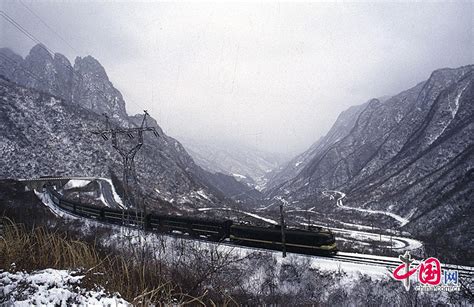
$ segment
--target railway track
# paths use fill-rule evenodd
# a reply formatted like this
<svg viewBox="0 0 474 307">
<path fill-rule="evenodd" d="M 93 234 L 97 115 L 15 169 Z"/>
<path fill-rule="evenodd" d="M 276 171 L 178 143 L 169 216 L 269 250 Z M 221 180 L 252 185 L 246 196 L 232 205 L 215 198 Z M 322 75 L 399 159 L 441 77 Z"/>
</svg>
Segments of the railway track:
<svg viewBox="0 0 474 307">
<path fill-rule="evenodd" d="M 387 272 L 392 271 L 402 263 L 398 258 L 391 257 L 362 254 L 339 252 L 335 255 L 327 256 L 316 256 L 333 259 L 336 261 L 371 266 L 383 267 L 387 268 Z M 453 270 L 457 270 L 460 278 L 467 279 L 472 283 L 474 279 L 474 268 L 472 267 L 448 264 L 441 264 L 442 269 Z M 90 206 L 76 210 L 79 211 L 84 211 L 88 213 L 99 215 L 101 209 Z M 223 240 L 220 244 L 242 248 L 257 250 L 268 251 L 268 249 L 251 247 L 246 247 L 234 244 Z M 58 209 L 64 210 L 70 214 L 73 208 L 68 208 L 63 205 L 59 207 L 54 199 L 54 195 L 47 188 L 46 190 Z M 128 217 L 132 219 L 128 223 L 121 226 L 136 227 L 142 225 L 141 221 L 133 217 Z M 209 242 L 211 240 L 207 239 L 197 238 L 186 235 L 173 234 L 173 236 L 177 236 L 190 239 Z M 420 265 L 420 261 L 414 260 L 413 267 Z M 103 223 L 110 224 L 105 221 L 100 221 Z"/>
<path fill-rule="evenodd" d="M 393 270 L 401 264 L 401 261 L 397 258 L 390 257 L 369 255 L 361 254 L 355 254 L 351 253 L 339 252 L 338 254 L 331 257 L 338 260 L 342 262 L 346 262 L 376 266 L 387 267 L 385 268 Z M 441 264 L 441 269 L 452 270 L 457 270 L 460 277 L 474 279 L 474 268 L 470 267 L 450 264 Z M 421 263 L 418 259 L 413 262 L 413 267 L 417 266 Z"/>
<path fill-rule="evenodd" d="M 336 261 L 361 265 L 374 266 L 386 268 L 388 273 L 392 271 L 400 265 L 401 263 L 398 258 L 381 256 L 377 256 L 365 254 L 357 254 L 341 252 L 338 252 L 338 254 L 330 256 L 322 256 L 306 255 L 309 256 L 330 259 Z M 459 274 L 459 277 L 465 280 L 470 280 L 471 284 L 474 280 L 474 267 L 463 266 L 451 264 L 444 264 L 442 263 L 440 268 L 448 270 L 457 270 Z M 272 252 L 280 253 L 278 251 L 255 247 L 249 247 L 237 245 L 227 241 L 223 241 L 218 243 L 230 247 L 236 247 L 253 251 Z M 187 235 L 183 234 L 174 234 L 173 237 L 179 237 L 185 239 L 191 239 L 209 243 L 209 241 L 205 239 L 197 239 L 191 238 Z M 418 266 L 421 262 L 418 260 L 413 261 L 413 267 Z"/>
</svg>

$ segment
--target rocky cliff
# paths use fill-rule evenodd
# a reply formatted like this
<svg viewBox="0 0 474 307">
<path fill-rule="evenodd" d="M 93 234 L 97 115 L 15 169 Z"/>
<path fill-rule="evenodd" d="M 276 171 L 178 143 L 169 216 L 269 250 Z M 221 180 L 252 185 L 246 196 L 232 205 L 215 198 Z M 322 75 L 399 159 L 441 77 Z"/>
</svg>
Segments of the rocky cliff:
<svg viewBox="0 0 474 307">
<path fill-rule="evenodd" d="M 38 45 L 32 48 L 25 60 L 6 48 L 0 49 L 0 87 L 2 102 L 0 109 L 0 145 L 3 155 L 0 168 L 0 177 L 9 178 L 35 177 L 49 175 L 94 176 L 121 176 L 121 159 L 111 146 L 110 142 L 104 142 L 100 137 L 92 135 L 91 131 L 104 128 L 103 112 L 109 114 L 113 125 L 125 127 L 134 127 L 141 123 L 142 115 L 128 116 L 122 95 L 112 84 L 100 63 L 92 57 L 76 58 L 73 67 L 65 56 L 59 54 L 51 55 L 44 46 Z M 229 189 L 210 173 L 197 166 L 180 143 L 165 134 L 153 118 L 148 118 L 148 124 L 157 128 L 160 136 L 146 135 L 144 145 L 137 155 L 135 162 L 139 182 L 153 197 L 179 205 L 181 209 L 195 206 L 214 204 L 229 200 L 235 196 L 228 193 Z M 233 193 L 240 188 L 247 191 L 248 187 L 229 177 Z"/>
<path fill-rule="evenodd" d="M 389 219 L 379 221 L 391 227 L 403 227 L 422 237 L 432 240 L 454 238 L 458 243 L 474 245 L 474 228 L 471 222 L 473 216 L 472 205 L 474 154 L 474 105 L 473 64 L 455 69 L 442 69 L 434 71 L 428 80 L 383 102 L 375 99 L 344 112 L 327 135 L 314 144 L 309 150 L 298 157 L 279 173 L 275 174 L 266 193 L 267 197 L 282 196 L 305 207 L 323 200 L 322 192 L 326 190 L 337 190 L 346 194 L 345 205 L 397 214 L 408 221 L 402 225 L 392 224 Z"/>
</svg>

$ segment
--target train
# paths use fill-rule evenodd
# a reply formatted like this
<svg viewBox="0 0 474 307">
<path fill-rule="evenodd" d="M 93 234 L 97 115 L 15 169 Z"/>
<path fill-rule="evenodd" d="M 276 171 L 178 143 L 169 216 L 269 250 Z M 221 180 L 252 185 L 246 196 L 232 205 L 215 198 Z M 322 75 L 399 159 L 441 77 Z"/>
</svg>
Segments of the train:
<svg viewBox="0 0 474 307">
<path fill-rule="evenodd" d="M 147 212 L 132 210 L 124 210 L 105 207 L 100 207 L 64 199 L 61 194 L 51 187 L 46 187 L 55 205 L 64 210 L 78 216 L 95 219 L 108 223 L 129 226 L 141 226 L 144 230 L 176 235 L 184 235 L 192 238 L 218 242 L 228 242 L 237 245 L 281 251 L 283 248 L 281 226 L 264 227 L 242 224 L 229 220 L 219 220 L 190 217 L 166 215 L 153 212 Z M 334 234 L 329 230 L 319 228 L 310 230 L 294 228 L 285 228 L 285 251 L 294 253 L 325 256 L 334 255 L 338 252 Z"/>
</svg>

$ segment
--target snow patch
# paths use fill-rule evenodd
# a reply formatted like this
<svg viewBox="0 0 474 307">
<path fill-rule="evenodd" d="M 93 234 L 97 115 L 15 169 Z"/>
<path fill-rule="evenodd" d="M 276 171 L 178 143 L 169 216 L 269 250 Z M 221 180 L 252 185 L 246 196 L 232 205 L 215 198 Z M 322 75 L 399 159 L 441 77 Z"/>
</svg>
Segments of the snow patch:
<svg viewBox="0 0 474 307">
<path fill-rule="evenodd" d="M 196 210 L 201 211 L 208 211 L 212 210 L 227 211 L 231 211 L 237 213 L 244 214 L 263 221 L 273 225 L 278 225 L 278 223 L 274 220 L 260 216 L 254 213 L 247 212 L 240 210 L 228 208 L 222 207 L 224 208 L 200 208 Z"/>
<path fill-rule="evenodd" d="M 344 206 L 342 201 L 345 197 L 347 195 L 343 193 L 338 191 L 322 191 L 323 195 L 328 196 L 329 196 L 332 200 L 334 196 L 329 193 L 332 193 L 340 195 L 339 196 L 336 201 L 337 206 L 343 209 L 349 210 L 353 210 L 373 214 L 381 214 L 389 216 L 396 220 L 400 223 L 400 227 L 406 225 L 409 221 L 409 220 L 396 214 L 390 212 L 384 211 L 359 208 Z"/>
<path fill-rule="evenodd" d="M 65 219 L 69 218 L 76 219 L 80 219 L 80 218 L 71 214 L 67 213 L 63 211 L 55 205 L 49 193 L 45 192 L 39 192 L 35 190 L 36 191 L 34 191 L 37 197 L 42 201 L 44 205 L 46 205 L 55 216 L 61 218 L 65 218 Z"/>
<path fill-rule="evenodd" d="M 454 118 L 457 113 L 457 112 L 459 108 L 459 100 L 461 96 L 468 86 L 470 84 L 468 83 L 459 93 L 454 100 L 454 107 L 451 107 L 451 103 L 450 105 L 452 118 Z"/>
<path fill-rule="evenodd" d="M 204 190 L 200 189 L 202 190 L 198 190 L 196 193 L 203 198 L 209 201 L 211 201 L 211 200 L 207 194 L 206 194 Z"/>
<path fill-rule="evenodd" d="M 119 294 L 107 294 L 102 288 L 97 291 L 84 289 L 80 287 L 81 279 L 85 276 L 79 275 L 74 271 L 51 269 L 46 269 L 30 273 L 22 272 L 4 272 L 0 273 L 0 294 L 7 299 L 6 305 L 21 306 L 46 305 L 51 306 L 64 306 L 72 304 L 86 306 L 94 305 L 109 306 L 131 306 L 128 302 L 121 298 Z"/>
<path fill-rule="evenodd" d="M 81 188 L 86 186 L 92 181 L 90 180 L 82 180 L 72 179 L 74 180 L 70 180 L 64 185 L 63 189 L 66 190 L 76 188 Z"/>
<path fill-rule="evenodd" d="M 122 208 L 126 208 L 123 203 L 121 198 L 116 191 L 111 179 L 105 178 L 98 178 L 98 180 L 105 181 L 108 185 L 109 183 L 110 188 L 112 192 L 113 197 L 116 203 Z"/>
<path fill-rule="evenodd" d="M 247 177 L 243 175 L 235 173 L 232 174 L 232 175 L 237 178 L 243 179 L 247 179 Z"/>
</svg>

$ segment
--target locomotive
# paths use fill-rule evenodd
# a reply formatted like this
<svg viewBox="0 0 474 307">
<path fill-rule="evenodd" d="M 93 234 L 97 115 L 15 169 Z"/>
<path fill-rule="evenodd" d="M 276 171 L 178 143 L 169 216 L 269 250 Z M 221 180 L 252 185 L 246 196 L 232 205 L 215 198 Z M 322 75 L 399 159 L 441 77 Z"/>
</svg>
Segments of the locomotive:
<svg viewBox="0 0 474 307">
<path fill-rule="evenodd" d="M 101 207 L 80 203 L 65 199 L 54 189 L 50 187 L 46 187 L 55 205 L 64 210 L 76 215 L 118 225 L 135 226 L 141 225 L 145 230 L 171 234 L 180 234 L 199 239 L 203 239 L 216 242 L 231 242 L 232 244 L 273 250 L 282 250 L 282 232 L 280 226 L 262 227 L 241 224 L 228 220 L 219 220 L 188 217 L 139 212 L 132 210 L 123 210 Z M 313 255 L 332 255 L 338 252 L 333 232 L 320 228 L 313 230 L 308 230 L 293 228 L 285 228 L 285 249 L 289 252 Z"/>
<path fill-rule="evenodd" d="M 320 229 L 313 231 L 298 229 L 287 228 L 285 230 L 285 247 L 286 251 L 295 253 L 315 255 L 331 255 L 336 254 L 337 248 L 334 235 L 328 230 Z M 230 236 L 230 240 L 236 244 L 253 247 L 257 247 L 274 250 L 282 250 L 282 235 L 280 227 L 261 227 L 235 224 L 231 226 Z"/>
</svg>

